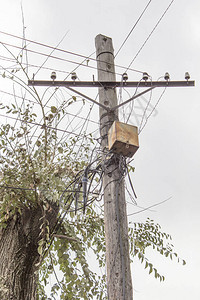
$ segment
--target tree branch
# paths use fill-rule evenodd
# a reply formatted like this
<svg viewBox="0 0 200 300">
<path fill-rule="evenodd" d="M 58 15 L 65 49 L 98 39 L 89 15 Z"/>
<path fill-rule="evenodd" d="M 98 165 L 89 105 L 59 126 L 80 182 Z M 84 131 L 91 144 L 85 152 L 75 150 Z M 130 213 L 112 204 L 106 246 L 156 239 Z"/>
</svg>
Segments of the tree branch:
<svg viewBox="0 0 200 300">
<path fill-rule="evenodd" d="M 54 234 L 53 237 L 64 239 L 67 239 L 71 241 L 79 242 L 80 241 L 76 239 L 65 235 L 62 235 Z"/>
</svg>

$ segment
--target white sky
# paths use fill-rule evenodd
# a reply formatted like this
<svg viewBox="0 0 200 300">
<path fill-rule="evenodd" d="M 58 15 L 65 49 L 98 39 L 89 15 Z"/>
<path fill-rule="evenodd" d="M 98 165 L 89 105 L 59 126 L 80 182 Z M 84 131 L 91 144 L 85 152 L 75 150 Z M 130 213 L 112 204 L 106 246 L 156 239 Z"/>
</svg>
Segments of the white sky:
<svg viewBox="0 0 200 300">
<path fill-rule="evenodd" d="M 146 207 L 171 197 L 170 201 L 156 207 L 154 212 L 146 212 L 130 217 L 131 222 L 144 220 L 148 216 L 160 224 L 164 230 L 172 235 L 175 248 L 180 256 L 188 262 L 186 266 L 152 255 L 151 259 L 156 262 L 158 268 L 166 278 L 165 283 L 160 283 L 147 273 L 136 260 L 132 268 L 134 290 L 134 300 L 200 299 L 199 284 L 199 276 L 200 262 L 199 258 L 200 238 L 200 213 L 199 190 L 200 166 L 200 137 L 199 133 L 200 123 L 199 77 L 200 73 L 199 61 L 200 45 L 200 1 L 175 0 L 167 13 L 133 64 L 132 68 L 148 72 L 155 81 L 168 70 L 172 80 L 184 80 L 184 72 L 188 71 L 192 79 L 196 80 L 196 88 L 168 88 L 156 110 L 157 114 L 151 117 L 140 136 L 140 148 L 135 156 L 134 164 L 136 170 L 132 178 L 138 198 L 138 205 Z M 48 0 L 22 1 L 26 28 L 26 38 L 54 46 L 58 44 L 66 32 L 68 32 L 60 47 L 64 49 L 85 55 L 89 55 L 95 51 L 94 40 L 96 35 L 100 33 L 112 37 L 116 52 L 148 2 L 147 0 L 108 0 L 104 1 L 96 0 L 56 1 Z M 167 0 L 152 0 L 150 6 L 115 60 L 116 63 L 127 67 L 171 1 Z M 17 35 L 22 35 L 21 1 L 17 0 L 2 1 L 0 13 L 0 30 Z M 81 80 L 91 80 L 95 70 L 81 68 L 76 72 Z M 62 64 L 52 59 L 48 61 L 47 66 L 54 68 L 61 68 L 70 72 L 74 66 Z M 41 71 L 35 79 L 49 79 L 50 71 Z M 134 72 L 128 72 L 129 80 L 139 80 L 141 75 Z M 35 56 L 33 62 L 39 64 L 43 62 L 45 58 Z M 152 101 L 156 102 L 162 90 L 153 93 Z M 97 91 L 83 91 L 89 95 L 94 95 Z M 0 35 L 0 40 L 6 41 L 5 36 Z M 65 75 L 59 74 L 59 79 L 63 80 Z M 129 207 L 129 213 L 137 210 Z M 69 59 L 75 58 L 64 56 Z"/>
</svg>

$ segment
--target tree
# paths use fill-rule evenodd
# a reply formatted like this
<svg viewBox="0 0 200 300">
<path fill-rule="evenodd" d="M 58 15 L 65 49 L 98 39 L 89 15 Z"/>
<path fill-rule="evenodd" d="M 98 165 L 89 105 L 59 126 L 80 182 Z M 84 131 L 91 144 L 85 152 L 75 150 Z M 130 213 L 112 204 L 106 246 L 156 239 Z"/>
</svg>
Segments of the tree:
<svg viewBox="0 0 200 300">
<path fill-rule="evenodd" d="M 44 286 L 48 284 L 49 275 L 54 274 L 57 280 L 51 291 L 51 299 L 55 299 L 55 295 L 60 292 L 60 299 L 95 299 L 106 299 L 106 284 L 105 276 L 98 275 L 90 268 L 87 255 L 88 251 L 92 251 L 96 257 L 100 267 L 105 265 L 105 249 L 101 184 L 104 163 L 102 161 L 92 134 L 87 134 L 84 129 L 88 119 L 82 121 L 81 125 L 75 120 L 71 127 L 80 127 L 80 134 L 76 134 L 73 130 L 66 129 L 70 106 L 74 112 L 83 110 L 86 105 L 84 99 L 68 94 L 68 101 L 56 87 L 50 94 L 47 89 L 42 95 L 34 88 L 29 88 L 25 82 L 29 79 L 27 70 L 28 64 L 23 64 L 23 54 L 26 44 L 21 53 L 15 56 L 7 49 L 17 63 L 17 67 L 12 69 L 5 68 L 1 75 L 4 79 L 12 82 L 13 94 L 13 100 L 8 103 L 0 103 L 1 117 L 6 116 L 6 121 L 0 127 L 0 215 L 0 299 L 26 300 L 47 299 Z M 156 278 L 164 279 L 148 260 L 145 256 L 146 247 L 151 247 L 167 257 L 178 256 L 173 251 L 173 246 L 168 243 L 169 235 L 161 232 L 159 225 L 148 219 L 145 224 L 135 224 L 134 229 L 130 227 L 130 250 L 132 257 L 137 256 L 145 264 L 145 268 L 149 268 L 149 274 L 153 271 Z M 62 272 L 62 279 L 57 279 L 57 266 Z M 20 90 L 22 94 L 20 99 L 18 94 Z M 99 208 L 95 205 L 99 200 Z"/>
</svg>

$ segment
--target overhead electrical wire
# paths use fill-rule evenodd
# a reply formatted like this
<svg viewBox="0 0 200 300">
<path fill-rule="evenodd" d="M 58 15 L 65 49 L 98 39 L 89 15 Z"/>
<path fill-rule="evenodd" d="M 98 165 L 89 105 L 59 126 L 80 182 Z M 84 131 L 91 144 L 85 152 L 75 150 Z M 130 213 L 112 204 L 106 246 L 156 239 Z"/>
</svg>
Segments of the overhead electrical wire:
<svg viewBox="0 0 200 300">
<path fill-rule="evenodd" d="M 52 54 L 58 47 L 64 39 L 66 36 L 68 32 L 67 32 L 59 42 L 56 47 L 54 47 L 50 53 L 42 64 L 34 75 L 36 76 L 36 75 L 45 64 L 47 61 L 50 55 L 52 55 Z"/>
<path fill-rule="evenodd" d="M 152 1 L 153 0 L 150 0 L 144 9 L 134 25 L 130 31 L 120 47 L 115 55 L 115 59 L 116 57 L 119 53 L 126 42 L 130 36 L 137 25 L 145 12 Z"/>
<path fill-rule="evenodd" d="M 71 60 L 63 58 L 57 56 L 51 55 L 37 51 L 26 48 L 26 52 L 27 51 L 31 53 L 43 56 L 54 59 L 66 62 L 73 64 L 75 64 L 79 66 L 81 66 L 92 69 L 97 70 L 99 70 L 106 71 L 102 69 L 97 69 L 97 67 L 91 66 L 87 64 L 85 64 Z M 0 41 L 0 45 L 1 44 L 5 46 L 12 47 L 18 49 L 22 51 L 24 49 L 20 46 L 18 46 L 11 44 Z M 111 71 L 109 71 L 107 72 L 112 73 L 120 76 L 123 74 Z M 142 71 L 138 71 L 139 73 L 143 73 Z M 128 69 L 131 71 L 134 69 Z M 125 69 L 126 69 L 126 67 L 122 67 Z M 117 67 L 116 64 L 115 67 Z"/>
<path fill-rule="evenodd" d="M 173 4 L 174 0 L 172 0 L 162 15 L 159 19 L 158 21 L 152 30 L 149 35 L 144 42 L 136 54 L 133 59 L 130 63 L 126 70 L 127 73 L 128 69 L 129 71 L 132 64 L 135 60 L 146 44 L 147 42 L 150 38 L 158 26 L 165 15 L 171 6 Z"/>
<path fill-rule="evenodd" d="M 71 74 L 71 72 L 66 71 L 59 69 L 58 69 L 47 67 L 37 65 L 28 63 L 22 63 L 24 62 L 20 63 L 23 67 L 23 65 L 30 67 L 44 69 L 57 72 L 60 73 Z M 13 62 L 17 63 L 13 66 L 10 66 L 5 69 L 13 69 L 17 67 L 18 65 L 16 59 L 3 56 L 0 56 L 0 60 L 9 61 L 15 63 Z"/>
<path fill-rule="evenodd" d="M 89 57 L 85 55 L 82 55 L 71 51 L 63 50 L 65 49 L 56 48 L 52 46 L 48 45 L 38 42 L 28 39 L 26 39 L 22 37 L 17 36 L 12 34 L 1 31 L 0 30 L 0 34 L 2 34 L 13 37 L 18 39 L 25 40 L 31 43 L 41 46 L 61 52 L 68 54 L 69 54 L 80 57 L 85 59 L 89 59 L 96 62 L 97 60 L 97 59 Z M 139 73 L 143 73 L 143 71 L 138 70 L 129 68 L 130 71 L 138 72 Z M 115 67 L 122 68 L 122 69 L 126 69 L 126 67 L 125 66 L 115 65 Z M 98 69 L 96 68 L 92 67 L 95 69 Z M 20 49 L 23 50 L 23 48 Z M 94 51 L 93 55 L 95 53 Z M 105 61 L 100 61 L 103 62 Z M 28 50 L 27 48 L 26 50 Z M 47 54 L 46 56 L 48 56 Z M 89 65 L 88 67 L 90 67 Z"/>
<path fill-rule="evenodd" d="M 2 117 L 7 118 L 19 121 L 24 123 L 31 124 L 41 127 L 41 129 L 46 128 L 54 130 L 63 132 L 74 135 L 78 137 L 80 137 L 79 134 L 77 134 L 71 131 L 72 132 L 63 129 L 50 126 L 46 125 L 31 121 L 22 120 L 19 118 L 17 118 L 1 114 L 0 115 Z M 91 134 L 89 132 L 85 137 Z"/>
<path fill-rule="evenodd" d="M 11 96 L 21 99 L 24 101 L 30 102 L 34 104 L 40 105 L 39 103 L 33 100 L 32 100 L 25 98 L 22 96 L 15 95 L 14 93 L 10 93 L 2 90 L 0 90 L 0 94 L 1 93 Z M 72 112 L 67 112 L 67 115 L 69 115 L 73 117 L 75 117 L 79 119 L 84 120 L 84 121 L 87 120 L 87 119 L 76 114 L 70 113 Z M 96 121 L 90 119 L 89 122 L 93 123 L 98 125 L 100 123 Z M 51 106 L 45 105 L 45 107 L 51 109 Z"/>
<path fill-rule="evenodd" d="M 37 51 L 26 48 L 26 51 L 39 55 L 58 60 L 63 61 L 70 63 L 79 65 L 81 63 L 77 62 L 63 58 L 51 55 Z M 0 41 L 1 44 L 7 46 L 15 48 L 21 50 L 22 50 L 24 49 L 20 46 L 18 46 L 11 44 Z M 82 66 L 94 69 L 96 69 L 98 68 L 87 65 L 82 65 Z"/>
<path fill-rule="evenodd" d="M 0 30 L 0 34 L 2 34 L 12 37 L 22 40 L 26 40 L 28 42 L 41 46 L 51 49 L 65 53 L 69 54 L 83 58 L 88 58 L 87 56 L 83 55 L 70 51 L 69 51 L 55 47 L 42 43 L 38 42 L 22 37 L 8 33 L 1 31 Z M 96 60 L 94 59 L 93 59 L 91 60 Z"/>
</svg>

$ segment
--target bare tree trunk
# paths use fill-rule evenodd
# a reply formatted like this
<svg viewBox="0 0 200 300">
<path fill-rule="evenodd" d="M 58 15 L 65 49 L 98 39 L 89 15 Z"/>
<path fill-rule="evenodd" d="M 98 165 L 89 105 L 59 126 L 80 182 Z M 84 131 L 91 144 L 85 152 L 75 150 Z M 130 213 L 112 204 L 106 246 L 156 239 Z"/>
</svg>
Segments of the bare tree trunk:
<svg viewBox="0 0 200 300">
<path fill-rule="evenodd" d="M 40 206 L 30 209 L 25 209 L 21 215 L 16 215 L 15 218 L 8 220 L 6 228 L 0 229 L 0 300 L 36 300 L 37 294 L 37 282 L 38 278 L 36 264 L 39 260 L 40 257 L 37 250 L 38 246 L 38 242 L 41 238 L 40 233 L 40 226 L 42 223 L 43 212 Z M 51 228 L 55 224 L 57 215 L 57 209 L 51 209 L 46 215 Z"/>
</svg>

